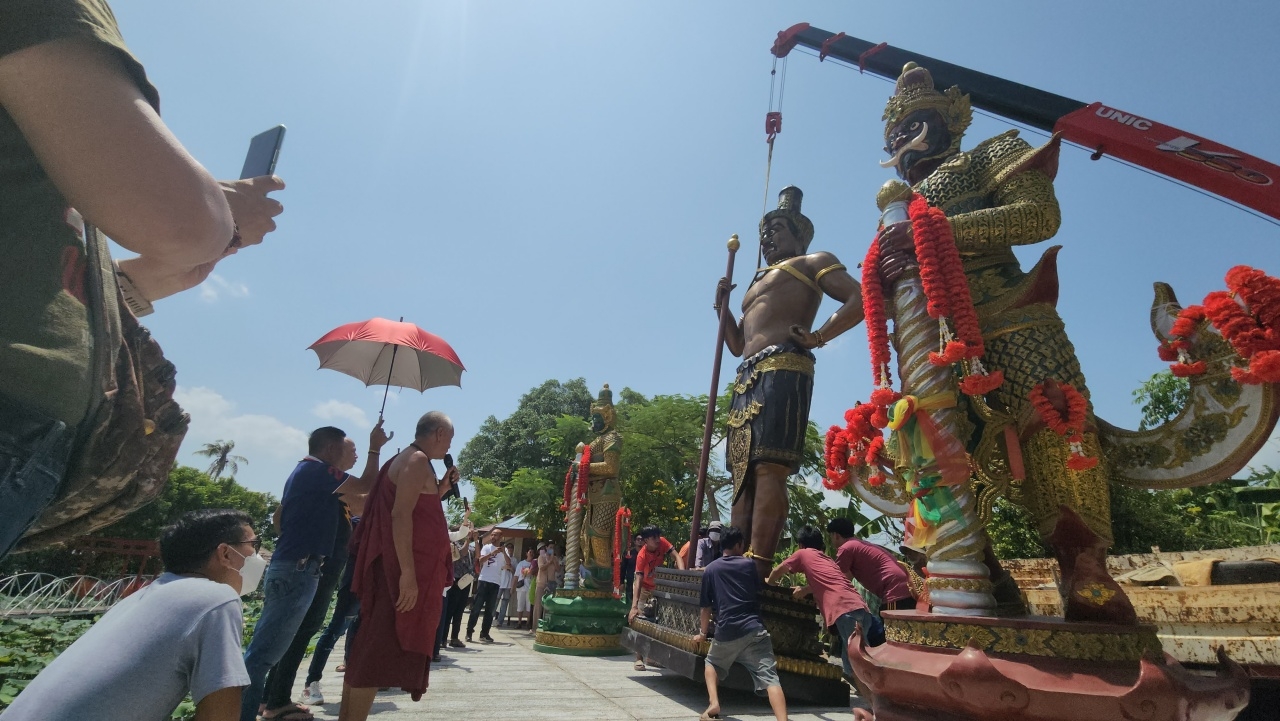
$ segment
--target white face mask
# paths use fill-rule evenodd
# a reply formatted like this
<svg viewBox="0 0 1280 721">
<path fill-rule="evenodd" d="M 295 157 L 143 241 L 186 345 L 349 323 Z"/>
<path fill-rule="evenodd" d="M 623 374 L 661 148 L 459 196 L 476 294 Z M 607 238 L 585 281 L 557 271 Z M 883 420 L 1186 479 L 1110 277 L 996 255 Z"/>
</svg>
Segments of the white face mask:
<svg viewBox="0 0 1280 721">
<path fill-rule="evenodd" d="M 721 535 L 719 531 L 712 531 L 708 534 L 711 541 L 718 543 L 720 540 Z"/>
<path fill-rule="evenodd" d="M 242 578 L 241 596 L 246 596 L 256 591 L 264 575 L 268 562 L 257 552 L 249 556 L 245 556 L 232 549 L 236 553 L 244 558 L 244 565 L 238 572 Z"/>
</svg>

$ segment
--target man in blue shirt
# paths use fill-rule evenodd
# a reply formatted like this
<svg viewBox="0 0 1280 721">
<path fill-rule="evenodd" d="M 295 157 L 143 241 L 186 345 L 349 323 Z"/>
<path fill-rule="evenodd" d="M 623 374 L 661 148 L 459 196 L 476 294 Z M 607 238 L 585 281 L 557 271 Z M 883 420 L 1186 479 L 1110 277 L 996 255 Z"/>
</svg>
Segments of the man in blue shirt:
<svg viewBox="0 0 1280 721">
<path fill-rule="evenodd" d="M 752 679 L 756 693 L 767 696 L 777 721 L 787 721 L 785 697 L 778 676 L 770 637 L 761 619 L 758 598 L 762 586 L 755 561 L 744 557 L 745 542 L 742 530 L 731 526 L 723 529 L 721 539 L 722 557 L 711 562 L 702 574 L 700 632 L 692 638 L 696 644 L 707 640 L 714 609 L 715 632 L 704 666 L 704 676 L 709 696 L 709 705 L 699 721 L 714 721 L 721 718 L 718 694 L 718 681 L 726 677 L 734 662 L 740 663 L 746 667 Z"/>
<path fill-rule="evenodd" d="M 355 443 L 336 427 L 321 427 L 310 435 L 308 447 L 309 455 L 300 462 L 286 482 L 281 502 L 280 535 L 265 576 L 263 608 L 244 658 L 250 681 L 241 698 L 241 721 L 256 721 L 268 673 L 284 656 L 315 597 L 325 559 L 334 556 L 339 525 L 346 522 L 338 491 L 359 495 L 369 491 L 378 473 L 380 448 L 392 437 L 384 433 L 380 419 L 370 434 L 368 459 L 362 476 L 357 479 L 347 473 L 356 463 L 358 456 Z M 263 718 L 296 721 L 313 718 L 308 710 L 293 703 L 286 703 L 280 707 L 261 710 Z"/>
</svg>

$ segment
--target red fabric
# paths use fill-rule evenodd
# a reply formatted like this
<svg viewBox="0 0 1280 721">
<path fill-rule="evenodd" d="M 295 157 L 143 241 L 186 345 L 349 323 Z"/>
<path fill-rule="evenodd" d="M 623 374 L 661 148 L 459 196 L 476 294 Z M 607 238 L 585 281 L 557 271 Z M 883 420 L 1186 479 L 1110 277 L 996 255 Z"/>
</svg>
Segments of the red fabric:
<svg viewBox="0 0 1280 721">
<path fill-rule="evenodd" d="M 852 539 L 845 542 L 837 553 L 836 562 L 840 570 L 849 574 L 870 592 L 875 594 L 885 603 L 913 598 L 908 581 L 907 573 L 890 553 L 877 545 L 858 539 Z"/>
<path fill-rule="evenodd" d="M 654 570 L 662 565 L 664 558 L 675 547 L 664 537 L 660 537 L 657 551 L 651 553 L 646 545 L 642 546 L 637 556 L 636 563 L 636 574 L 643 574 L 641 586 L 643 589 L 652 590 L 657 586 L 652 577 Z"/>
<path fill-rule="evenodd" d="M 781 564 L 791 572 L 803 573 L 817 605 L 822 613 L 825 627 L 835 626 L 838 618 L 848 612 L 867 609 L 866 603 L 845 577 L 836 562 L 817 549 L 800 548 Z"/>
<path fill-rule="evenodd" d="M 382 468 L 369 494 L 355 542 L 359 547 L 351 588 L 360 600 L 362 611 L 361 625 L 353 646 L 347 681 L 352 687 L 391 687 L 406 682 L 416 683 L 418 660 L 430 661 L 441 611 L 443 589 L 452 584 L 453 576 L 447 525 L 439 495 L 421 494 L 412 514 L 414 564 L 418 588 L 417 604 L 407 613 L 395 612 L 394 603 L 399 594 L 400 567 L 392 535 L 391 513 L 397 487 L 388 477 L 389 461 Z M 426 688 L 428 668 L 423 664 L 420 686 L 400 686 L 417 699 Z M 413 665 L 412 669 L 401 668 L 406 664 Z"/>
</svg>

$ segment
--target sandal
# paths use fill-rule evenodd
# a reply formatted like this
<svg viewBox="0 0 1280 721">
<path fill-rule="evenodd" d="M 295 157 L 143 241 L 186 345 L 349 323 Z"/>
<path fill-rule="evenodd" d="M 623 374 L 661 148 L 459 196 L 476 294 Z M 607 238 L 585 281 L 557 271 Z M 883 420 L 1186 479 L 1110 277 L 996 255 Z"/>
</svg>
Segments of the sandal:
<svg viewBox="0 0 1280 721">
<path fill-rule="evenodd" d="M 291 703 L 271 712 L 271 715 L 267 715 L 269 711 L 265 711 L 261 714 L 261 718 L 265 721 L 314 721 L 314 717 L 308 707 L 295 703 Z"/>
<path fill-rule="evenodd" d="M 699 721 L 723 721 L 723 717 L 719 713 L 715 714 L 711 714 L 705 711 L 701 715 Z"/>
<path fill-rule="evenodd" d="M 344 673 L 346 670 L 346 665 L 344 664 L 340 664 L 335 668 L 335 672 L 340 673 Z"/>
<path fill-rule="evenodd" d="M 632 668 L 636 671 L 647 671 L 646 667 L 643 661 L 637 660 Z"/>
</svg>

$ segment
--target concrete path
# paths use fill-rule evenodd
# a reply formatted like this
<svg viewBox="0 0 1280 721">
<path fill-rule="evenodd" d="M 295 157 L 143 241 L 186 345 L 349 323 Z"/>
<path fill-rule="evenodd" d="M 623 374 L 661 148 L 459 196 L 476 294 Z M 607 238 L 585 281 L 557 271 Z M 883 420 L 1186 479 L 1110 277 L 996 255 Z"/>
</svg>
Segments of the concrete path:
<svg viewBox="0 0 1280 721">
<path fill-rule="evenodd" d="M 432 665 L 429 691 L 417 704 L 399 690 L 378 694 L 370 721 L 401 721 L 422 719 L 503 721 L 544 720 L 567 721 L 696 720 L 708 704 L 704 685 L 662 670 L 633 671 L 634 657 L 578 657 L 538 653 L 532 649 L 533 639 L 529 632 L 493 629 L 494 644 L 470 644 L 464 649 L 447 649 L 440 664 Z M 721 690 L 722 716 L 739 721 L 773 721 L 766 701 L 749 693 Z M 326 704 L 312 709 L 318 719 L 336 719 L 340 701 L 342 676 L 333 670 L 343 657 L 341 647 L 335 649 L 321 684 Z M 846 721 L 853 716 L 848 708 L 809 707 L 788 707 L 792 721 Z M 302 684 L 306 661 L 297 681 Z"/>
</svg>

